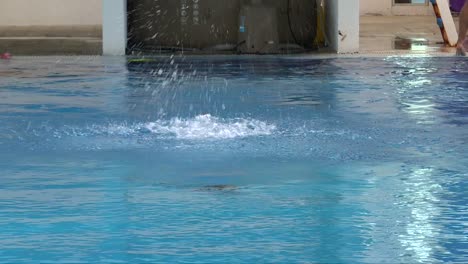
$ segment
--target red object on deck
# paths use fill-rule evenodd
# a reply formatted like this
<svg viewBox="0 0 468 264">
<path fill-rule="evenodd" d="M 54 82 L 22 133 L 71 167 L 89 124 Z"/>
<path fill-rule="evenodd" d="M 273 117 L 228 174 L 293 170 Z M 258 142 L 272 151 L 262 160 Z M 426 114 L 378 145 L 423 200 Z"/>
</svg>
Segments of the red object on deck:
<svg viewBox="0 0 468 264">
<path fill-rule="evenodd" d="M 4 53 L 0 54 L 0 59 L 11 59 L 11 57 L 12 57 L 10 53 L 6 52 L 8 53 Z"/>
</svg>

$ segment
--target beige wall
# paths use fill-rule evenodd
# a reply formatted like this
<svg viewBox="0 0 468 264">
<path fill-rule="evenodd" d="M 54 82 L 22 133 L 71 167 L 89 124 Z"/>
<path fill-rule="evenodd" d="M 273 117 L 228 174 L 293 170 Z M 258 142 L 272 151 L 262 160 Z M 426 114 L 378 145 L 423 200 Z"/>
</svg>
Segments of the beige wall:
<svg viewBox="0 0 468 264">
<path fill-rule="evenodd" d="M 391 13 L 392 4 L 392 0 L 360 0 L 360 14 L 363 15 L 390 15 Z"/>
<path fill-rule="evenodd" d="M 33 26 L 82 25 L 102 25 L 102 0 L 0 0 L 0 26 Z M 433 11 L 431 5 L 425 6 L 393 6 L 393 0 L 360 0 L 360 15 L 433 15 Z"/>
<path fill-rule="evenodd" d="M 427 5 L 393 5 L 393 0 L 360 0 L 360 14 L 363 15 L 433 15 L 433 9 L 431 4 Z"/>
<path fill-rule="evenodd" d="M 0 0 L 0 26 L 45 26 L 78 25 L 102 25 L 102 0 Z"/>
</svg>

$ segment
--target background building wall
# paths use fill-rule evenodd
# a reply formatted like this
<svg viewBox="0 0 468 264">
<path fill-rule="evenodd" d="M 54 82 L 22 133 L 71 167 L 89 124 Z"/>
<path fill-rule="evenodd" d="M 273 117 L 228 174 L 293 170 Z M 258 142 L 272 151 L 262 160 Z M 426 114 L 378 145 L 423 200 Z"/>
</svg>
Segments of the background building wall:
<svg viewBox="0 0 468 264">
<path fill-rule="evenodd" d="M 1 0 L 0 13 L 0 26 L 55 26 L 78 25 L 102 25 L 102 0 Z M 393 5 L 393 0 L 360 0 L 360 15 L 433 15 L 432 7 L 430 5 L 424 6 L 417 6 Z"/>
<path fill-rule="evenodd" d="M 363 15 L 391 15 L 392 4 L 392 0 L 360 0 L 360 14 Z"/>
<path fill-rule="evenodd" d="M 58 26 L 81 25 L 102 25 L 102 0 L 0 0 L 0 26 Z"/>
</svg>

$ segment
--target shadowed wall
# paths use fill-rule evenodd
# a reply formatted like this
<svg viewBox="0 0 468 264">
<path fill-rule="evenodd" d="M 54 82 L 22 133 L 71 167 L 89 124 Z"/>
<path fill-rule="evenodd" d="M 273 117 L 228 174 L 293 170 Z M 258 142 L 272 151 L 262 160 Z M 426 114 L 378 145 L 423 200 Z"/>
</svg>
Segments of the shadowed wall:
<svg viewBox="0 0 468 264">
<path fill-rule="evenodd" d="M 160 47 L 169 47 L 202 49 L 224 44 L 238 45 L 239 17 L 241 6 L 250 1 L 240 0 L 201 0 L 197 2 L 192 0 L 128 0 L 129 49 L 150 49 Z M 263 0 L 264 5 L 276 8 L 278 20 L 278 31 L 280 43 L 296 43 L 290 31 L 288 20 L 288 9 L 293 33 L 299 43 L 304 46 L 311 47 L 315 36 L 316 26 L 316 16 L 315 1 L 305 0 L 290 0 L 288 7 L 288 0 Z"/>
</svg>

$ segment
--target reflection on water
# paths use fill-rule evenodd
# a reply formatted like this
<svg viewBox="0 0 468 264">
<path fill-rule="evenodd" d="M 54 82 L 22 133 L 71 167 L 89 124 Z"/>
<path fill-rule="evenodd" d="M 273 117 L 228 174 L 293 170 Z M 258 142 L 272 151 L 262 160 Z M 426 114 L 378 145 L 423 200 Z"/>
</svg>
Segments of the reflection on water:
<svg viewBox="0 0 468 264">
<path fill-rule="evenodd" d="M 423 58 L 413 61 L 409 61 L 399 60 L 395 61 L 396 65 L 406 70 L 402 70 L 403 78 L 396 77 L 393 81 L 397 86 L 397 90 L 399 95 L 399 102 L 401 105 L 403 111 L 407 113 L 413 119 L 420 124 L 435 124 L 441 121 L 440 120 L 436 120 L 439 115 L 437 112 L 436 105 L 433 94 L 427 92 L 427 90 L 437 84 L 430 76 L 437 73 L 437 69 L 432 66 L 429 58 Z"/>
<path fill-rule="evenodd" d="M 409 38 L 411 39 L 398 37 L 394 39 L 394 44 L 393 48 L 397 50 L 404 50 L 421 51 L 425 51 L 427 50 L 429 45 L 429 41 L 425 39 L 421 38 Z"/>
<path fill-rule="evenodd" d="M 429 168 L 421 168 L 410 173 L 405 180 L 406 189 L 402 195 L 402 200 L 400 205 L 405 209 L 409 209 L 411 214 L 409 221 L 406 226 L 406 234 L 400 234 L 400 240 L 403 247 L 414 254 L 415 258 L 418 262 L 428 262 L 432 261 L 434 253 L 438 250 L 438 245 L 434 243 L 436 238 L 440 235 L 438 228 L 434 226 L 433 222 L 436 217 L 439 216 L 440 210 L 435 203 L 439 202 L 437 194 L 442 191 L 441 186 L 432 180 L 433 169 Z"/>
</svg>

